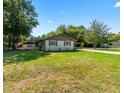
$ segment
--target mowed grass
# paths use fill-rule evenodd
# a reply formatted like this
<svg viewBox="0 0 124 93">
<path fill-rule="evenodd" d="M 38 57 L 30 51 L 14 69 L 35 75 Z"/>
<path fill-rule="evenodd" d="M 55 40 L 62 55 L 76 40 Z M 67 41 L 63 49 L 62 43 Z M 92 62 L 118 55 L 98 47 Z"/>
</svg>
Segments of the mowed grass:
<svg viewBox="0 0 124 93">
<path fill-rule="evenodd" d="M 4 93 L 119 93 L 120 91 L 120 65 L 119 61 L 120 61 L 119 55 L 115 55 L 98 53 L 86 52 L 82 51 L 66 52 L 50 52 L 30 51 L 5 51 L 4 54 Z"/>
</svg>

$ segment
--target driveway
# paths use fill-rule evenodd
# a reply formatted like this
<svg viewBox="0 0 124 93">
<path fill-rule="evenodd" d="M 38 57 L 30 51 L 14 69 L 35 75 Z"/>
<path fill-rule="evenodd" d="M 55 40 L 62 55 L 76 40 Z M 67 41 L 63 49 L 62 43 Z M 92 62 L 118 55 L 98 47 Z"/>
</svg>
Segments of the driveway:
<svg viewBox="0 0 124 93">
<path fill-rule="evenodd" d="M 109 51 L 97 50 L 84 49 L 76 49 L 79 50 L 92 52 L 96 52 L 108 54 L 115 54 L 120 55 L 120 52 Z"/>
</svg>

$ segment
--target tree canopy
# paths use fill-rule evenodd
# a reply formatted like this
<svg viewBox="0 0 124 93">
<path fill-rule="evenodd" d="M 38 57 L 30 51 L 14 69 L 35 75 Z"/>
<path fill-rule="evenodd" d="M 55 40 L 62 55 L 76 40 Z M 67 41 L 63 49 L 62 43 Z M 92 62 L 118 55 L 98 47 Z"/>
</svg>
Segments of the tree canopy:
<svg viewBox="0 0 124 93">
<path fill-rule="evenodd" d="M 12 43 L 13 47 L 14 50 L 15 48 L 15 44 L 16 44 L 25 38 L 29 37 L 31 32 L 32 32 L 32 28 L 37 26 L 38 25 L 37 16 L 38 16 L 33 5 L 32 4 L 31 0 L 4 0 L 3 3 L 3 32 L 4 36 L 8 42 L 8 43 Z"/>
<path fill-rule="evenodd" d="M 95 19 L 96 20 L 94 20 L 89 24 L 91 25 L 87 32 L 86 31 L 85 38 L 86 42 L 89 43 L 93 44 L 93 46 L 95 49 L 98 44 L 102 44 L 102 43 L 106 42 L 106 37 L 108 33 L 108 32 L 110 29 L 110 27 L 109 27 L 101 21 L 99 21 Z"/>
<path fill-rule="evenodd" d="M 107 36 L 107 40 L 108 42 L 115 41 L 119 41 L 120 39 L 120 33 L 109 33 Z"/>
</svg>

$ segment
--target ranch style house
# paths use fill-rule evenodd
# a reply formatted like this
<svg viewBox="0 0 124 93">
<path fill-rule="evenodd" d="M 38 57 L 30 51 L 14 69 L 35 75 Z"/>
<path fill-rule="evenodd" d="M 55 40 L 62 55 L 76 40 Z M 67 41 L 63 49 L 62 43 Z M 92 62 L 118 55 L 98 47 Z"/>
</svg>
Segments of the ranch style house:
<svg viewBox="0 0 124 93">
<path fill-rule="evenodd" d="M 40 40 L 36 42 L 27 42 L 23 43 L 23 48 L 26 49 L 38 49 L 44 51 L 73 51 L 75 48 L 74 43 L 75 45 L 76 40 L 64 34 L 60 34 L 53 36 Z"/>
</svg>

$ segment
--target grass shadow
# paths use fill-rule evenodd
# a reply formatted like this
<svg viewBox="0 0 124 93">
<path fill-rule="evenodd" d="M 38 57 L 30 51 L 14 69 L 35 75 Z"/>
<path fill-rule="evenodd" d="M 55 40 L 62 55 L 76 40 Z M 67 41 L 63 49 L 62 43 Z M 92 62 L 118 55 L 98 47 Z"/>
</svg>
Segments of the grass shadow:
<svg viewBox="0 0 124 93">
<path fill-rule="evenodd" d="M 21 50 L 14 50 L 16 51 L 10 50 L 12 51 L 4 51 L 3 55 L 4 55 L 3 59 L 3 63 L 6 64 L 10 64 L 15 63 L 24 62 L 37 59 L 41 57 L 49 56 L 51 54 L 49 52 L 45 52 L 33 50 L 28 51 L 30 50 L 25 51 L 27 50 L 22 51 L 24 50 L 19 51 Z"/>
</svg>

